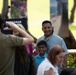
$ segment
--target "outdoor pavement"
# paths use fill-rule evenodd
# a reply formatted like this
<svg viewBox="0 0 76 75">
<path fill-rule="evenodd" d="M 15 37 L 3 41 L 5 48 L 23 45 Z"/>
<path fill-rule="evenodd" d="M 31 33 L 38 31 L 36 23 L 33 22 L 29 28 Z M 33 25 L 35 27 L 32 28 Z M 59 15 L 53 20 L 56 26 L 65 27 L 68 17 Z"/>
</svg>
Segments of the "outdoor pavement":
<svg viewBox="0 0 76 75">
<path fill-rule="evenodd" d="M 68 37 L 69 35 L 68 24 L 64 23 L 62 20 L 62 16 L 60 15 L 56 15 L 55 17 L 51 19 L 52 24 L 54 28 L 54 33 L 64 38 L 64 37 Z"/>
</svg>

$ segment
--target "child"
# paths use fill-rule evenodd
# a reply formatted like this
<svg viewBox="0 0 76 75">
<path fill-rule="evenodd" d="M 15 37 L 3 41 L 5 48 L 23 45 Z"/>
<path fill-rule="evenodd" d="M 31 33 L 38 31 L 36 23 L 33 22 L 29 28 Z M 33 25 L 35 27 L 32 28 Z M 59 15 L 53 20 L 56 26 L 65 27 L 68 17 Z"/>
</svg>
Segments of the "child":
<svg viewBox="0 0 76 75">
<path fill-rule="evenodd" d="M 43 40 L 41 40 L 37 45 L 38 54 L 35 56 L 35 59 L 36 61 L 38 67 L 40 63 L 44 60 L 47 55 L 46 51 L 47 49 L 47 43 Z"/>
</svg>

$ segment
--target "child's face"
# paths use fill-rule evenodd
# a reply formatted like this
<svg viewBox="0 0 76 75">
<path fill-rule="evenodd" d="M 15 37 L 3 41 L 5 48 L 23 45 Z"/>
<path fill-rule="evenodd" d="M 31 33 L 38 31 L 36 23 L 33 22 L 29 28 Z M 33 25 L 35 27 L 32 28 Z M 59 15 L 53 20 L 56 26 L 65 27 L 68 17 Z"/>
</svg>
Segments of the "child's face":
<svg viewBox="0 0 76 75">
<path fill-rule="evenodd" d="M 38 50 L 40 54 L 44 54 L 47 49 L 44 45 L 39 45 L 38 48 Z"/>
</svg>

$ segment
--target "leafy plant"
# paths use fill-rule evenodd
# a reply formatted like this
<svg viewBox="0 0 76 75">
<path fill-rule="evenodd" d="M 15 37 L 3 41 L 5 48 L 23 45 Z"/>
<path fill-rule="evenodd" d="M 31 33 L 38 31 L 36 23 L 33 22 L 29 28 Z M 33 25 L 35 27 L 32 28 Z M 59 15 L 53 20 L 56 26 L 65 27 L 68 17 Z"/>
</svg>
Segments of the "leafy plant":
<svg viewBox="0 0 76 75">
<path fill-rule="evenodd" d="M 71 68 L 75 68 L 76 70 L 76 57 L 73 57 L 70 53 L 67 57 L 67 67 Z"/>
</svg>

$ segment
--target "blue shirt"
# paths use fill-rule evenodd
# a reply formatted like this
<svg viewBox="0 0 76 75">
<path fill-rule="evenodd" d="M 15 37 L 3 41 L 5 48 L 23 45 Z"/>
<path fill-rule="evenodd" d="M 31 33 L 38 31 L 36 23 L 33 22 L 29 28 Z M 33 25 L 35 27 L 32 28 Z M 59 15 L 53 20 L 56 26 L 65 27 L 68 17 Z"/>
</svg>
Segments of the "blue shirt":
<svg viewBox="0 0 76 75">
<path fill-rule="evenodd" d="M 47 43 L 48 48 L 47 51 L 48 49 L 47 54 L 49 50 L 55 45 L 61 45 L 65 51 L 65 54 L 68 54 L 67 48 L 65 43 L 63 39 L 64 38 L 62 38 L 59 36 L 53 33 L 52 35 L 46 38 L 45 37 L 45 36 L 40 37 L 37 41 L 37 43 L 41 40 L 45 40 Z"/>
<path fill-rule="evenodd" d="M 35 56 L 35 59 L 37 64 L 38 67 L 43 60 L 44 60 L 47 55 L 47 53 L 46 53 L 42 56 L 39 55 L 39 54 Z"/>
</svg>

